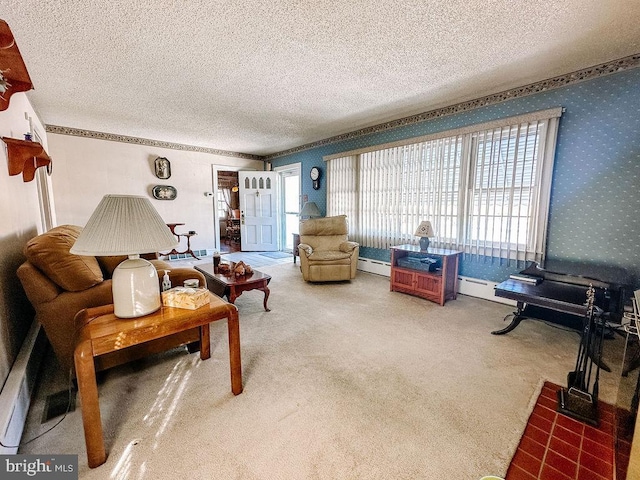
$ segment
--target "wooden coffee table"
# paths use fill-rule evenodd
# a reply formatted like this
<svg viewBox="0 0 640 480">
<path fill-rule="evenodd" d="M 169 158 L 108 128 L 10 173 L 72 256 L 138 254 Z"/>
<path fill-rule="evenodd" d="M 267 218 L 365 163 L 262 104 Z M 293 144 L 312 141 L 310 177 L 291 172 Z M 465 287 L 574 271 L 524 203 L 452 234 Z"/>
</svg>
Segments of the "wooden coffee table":
<svg viewBox="0 0 640 480">
<path fill-rule="evenodd" d="M 270 311 L 267 304 L 270 291 L 267 285 L 271 281 L 271 276 L 255 270 L 250 274 L 237 277 L 233 274 L 234 262 L 225 262 L 230 268 L 229 273 L 215 273 L 213 264 L 206 264 L 196 265 L 194 268 L 203 274 L 207 281 L 207 286 L 209 290 L 220 297 L 225 296 L 232 305 L 235 301 L 243 292 L 251 290 L 260 290 L 264 292 L 264 299 L 263 304 L 265 311 Z"/>
</svg>

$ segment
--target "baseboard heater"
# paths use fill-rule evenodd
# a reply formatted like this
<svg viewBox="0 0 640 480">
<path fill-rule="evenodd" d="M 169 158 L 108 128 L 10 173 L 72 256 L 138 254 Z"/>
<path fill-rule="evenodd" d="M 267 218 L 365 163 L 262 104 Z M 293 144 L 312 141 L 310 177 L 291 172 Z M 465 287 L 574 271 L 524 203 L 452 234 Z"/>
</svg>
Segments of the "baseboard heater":
<svg viewBox="0 0 640 480">
<path fill-rule="evenodd" d="M 517 302 L 510 300 L 495 296 L 494 289 L 498 283 L 486 280 L 477 279 L 463 276 L 458 276 L 458 293 L 501 303 L 515 306 Z"/>
<path fill-rule="evenodd" d="M 497 283 L 491 281 L 472 278 L 471 277 L 459 276 L 458 293 L 500 303 L 511 305 L 515 305 L 516 302 L 495 296 L 494 289 Z M 383 261 L 359 257 L 358 262 L 358 269 L 365 272 L 386 276 L 390 278 L 391 264 Z"/>
<path fill-rule="evenodd" d="M 18 450 L 17 446 L 20 442 L 40 366 L 46 346 L 46 339 L 39 323 L 34 321 L 26 337 L 10 372 L 0 393 L 0 439 L 5 447 L 0 446 L 0 454 L 16 454 Z"/>
<path fill-rule="evenodd" d="M 363 271 L 370 273 L 381 275 L 388 277 L 390 277 L 391 263 L 372 259 L 359 257 L 357 269 Z"/>
</svg>

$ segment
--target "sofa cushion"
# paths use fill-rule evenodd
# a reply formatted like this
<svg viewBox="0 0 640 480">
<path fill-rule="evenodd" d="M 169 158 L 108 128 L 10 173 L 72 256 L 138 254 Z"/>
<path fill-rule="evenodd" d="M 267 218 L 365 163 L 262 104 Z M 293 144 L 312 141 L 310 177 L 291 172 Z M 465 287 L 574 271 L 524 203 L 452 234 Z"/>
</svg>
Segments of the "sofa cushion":
<svg viewBox="0 0 640 480">
<path fill-rule="evenodd" d="M 97 256 L 96 258 L 104 274 L 105 278 L 111 278 L 115 269 L 120 263 L 129 257 L 125 255 L 120 255 L 118 256 Z"/>
<path fill-rule="evenodd" d="M 112 278 L 115 268 L 122 262 L 129 257 L 126 255 L 120 255 L 116 256 L 97 256 L 96 258 L 104 274 L 105 278 Z M 141 254 L 140 257 L 148 260 L 155 266 L 157 270 L 164 269 L 171 269 L 170 265 L 162 260 L 158 260 L 158 254 L 156 253 Z"/>
<path fill-rule="evenodd" d="M 24 253 L 28 261 L 35 266 L 60 287 L 64 290 L 73 292 L 85 290 L 103 281 L 103 275 L 97 260 L 92 256 L 80 256 L 72 254 L 69 251 L 82 230 L 82 227 L 70 225 L 63 225 L 54 228 L 28 241 L 24 249 Z"/>
</svg>

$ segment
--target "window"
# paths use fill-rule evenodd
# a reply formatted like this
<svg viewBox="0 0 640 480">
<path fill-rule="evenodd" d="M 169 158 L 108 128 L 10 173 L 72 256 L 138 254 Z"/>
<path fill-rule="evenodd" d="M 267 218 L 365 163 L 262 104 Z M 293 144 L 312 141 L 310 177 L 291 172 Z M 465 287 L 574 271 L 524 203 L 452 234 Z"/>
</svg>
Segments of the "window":
<svg viewBox="0 0 640 480">
<path fill-rule="evenodd" d="M 226 219 L 230 207 L 227 201 L 225 197 L 230 195 L 225 195 L 225 189 L 228 193 L 228 189 L 219 188 L 217 191 L 217 202 L 218 217 L 221 219 Z"/>
<path fill-rule="evenodd" d="M 351 237 L 365 247 L 388 248 L 393 245 L 414 242 L 413 232 L 421 220 L 430 220 L 436 235 L 431 244 L 442 247 L 463 249 L 467 253 L 512 259 L 541 261 L 544 255 L 550 188 L 558 121 L 562 109 L 557 108 L 410 140 L 327 157 L 328 215 L 347 214 L 349 221 Z"/>
</svg>

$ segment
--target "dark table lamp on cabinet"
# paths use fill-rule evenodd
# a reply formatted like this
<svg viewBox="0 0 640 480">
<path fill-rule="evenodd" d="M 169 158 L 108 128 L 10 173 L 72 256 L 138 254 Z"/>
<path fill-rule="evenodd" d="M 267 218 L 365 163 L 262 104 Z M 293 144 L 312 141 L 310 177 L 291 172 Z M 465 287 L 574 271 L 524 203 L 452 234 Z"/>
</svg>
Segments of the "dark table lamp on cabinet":
<svg viewBox="0 0 640 480">
<path fill-rule="evenodd" d="M 418 227 L 414 235 L 420 237 L 419 243 L 420 249 L 424 251 L 428 250 L 430 242 L 429 238 L 435 235 L 430 221 L 422 221 Z"/>
</svg>

